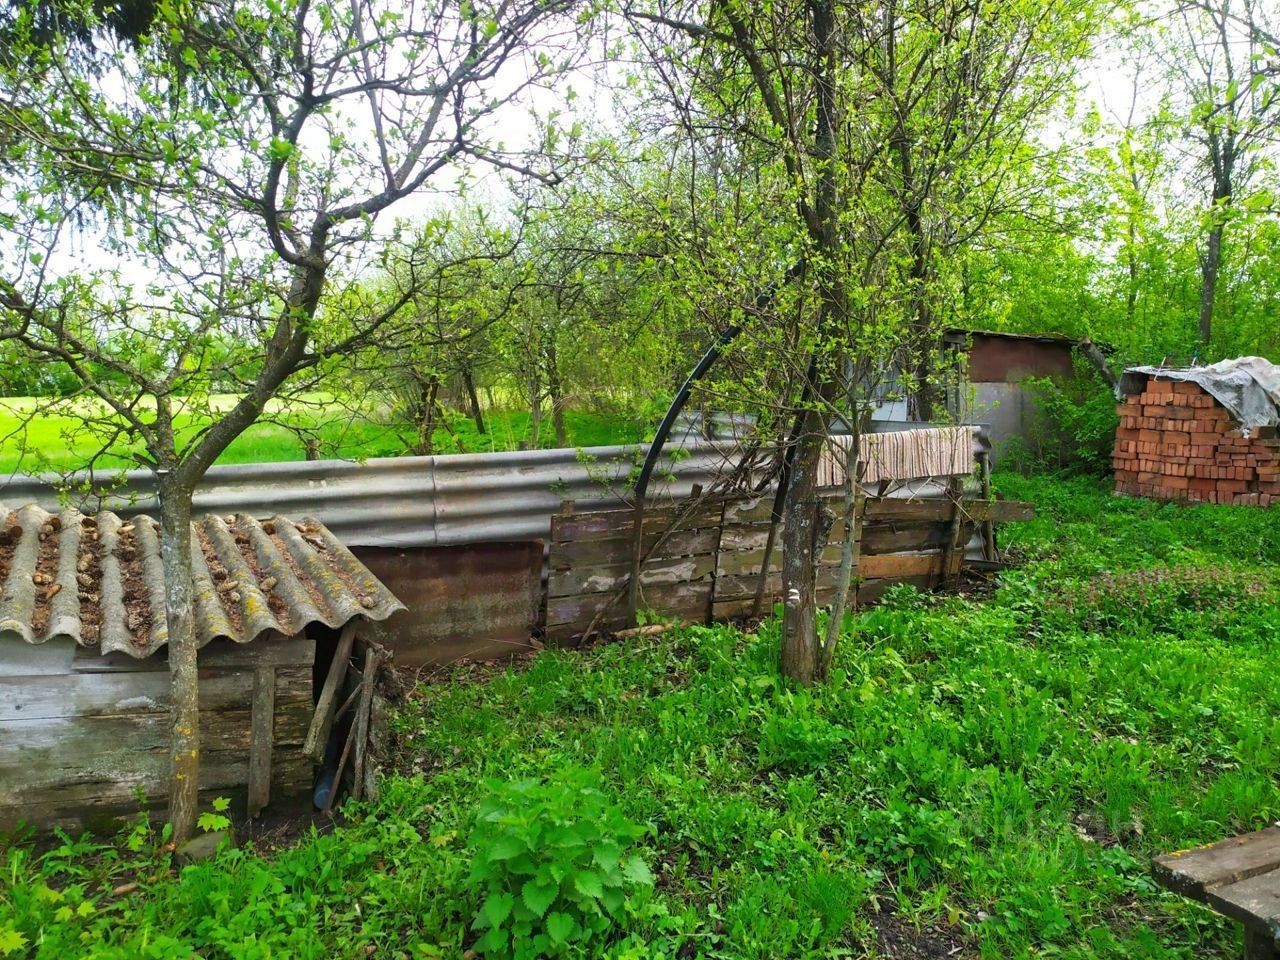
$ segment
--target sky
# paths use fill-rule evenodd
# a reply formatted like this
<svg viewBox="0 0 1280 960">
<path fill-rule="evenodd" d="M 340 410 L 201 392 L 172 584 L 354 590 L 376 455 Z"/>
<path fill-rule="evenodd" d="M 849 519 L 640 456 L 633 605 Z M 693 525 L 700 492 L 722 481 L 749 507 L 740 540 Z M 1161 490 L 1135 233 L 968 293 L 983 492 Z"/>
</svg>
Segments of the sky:
<svg viewBox="0 0 1280 960">
<path fill-rule="evenodd" d="M 626 98 L 617 92 L 624 71 L 616 65 L 598 64 L 559 79 L 553 86 L 530 89 L 523 103 L 509 105 L 492 119 L 489 133 L 508 148 L 527 148 L 536 145 L 548 115 L 558 109 L 563 126 L 579 121 L 588 129 L 604 135 L 621 130 L 625 118 Z M 1130 71 L 1117 51 L 1104 44 L 1095 59 L 1082 65 L 1079 77 L 1083 103 L 1096 105 L 1106 120 L 1123 120 L 1134 92 Z M 115 268 L 125 286 L 140 290 L 153 276 L 147 265 L 122 259 L 104 248 L 101 234 L 91 225 L 70 235 L 53 261 L 54 271 Z M 456 189 L 463 170 L 457 166 L 440 172 L 424 191 L 403 201 L 382 216 L 376 230 L 383 236 L 389 235 L 396 221 L 420 221 L 456 203 Z M 503 207 L 512 203 L 502 172 L 472 162 L 467 172 L 467 202 Z M 1054 133 L 1052 122 L 1046 135 L 1051 138 L 1076 136 L 1073 125 L 1063 119 Z M 1146 87 L 1139 92 L 1140 111 L 1156 101 L 1160 91 Z M 518 61 L 507 69 L 508 73 L 522 69 Z M 355 122 L 369 124 L 361 114 Z"/>
</svg>

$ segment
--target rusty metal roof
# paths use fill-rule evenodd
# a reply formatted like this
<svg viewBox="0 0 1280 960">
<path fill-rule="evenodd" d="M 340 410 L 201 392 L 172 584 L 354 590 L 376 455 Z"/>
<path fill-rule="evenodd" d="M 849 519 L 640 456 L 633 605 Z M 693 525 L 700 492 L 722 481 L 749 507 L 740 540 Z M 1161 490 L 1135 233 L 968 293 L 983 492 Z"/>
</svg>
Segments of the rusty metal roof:
<svg viewBox="0 0 1280 960">
<path fill-rule="evenodd" d="M 35 505 L 16 510 L 0 509 L 0 637 L 16 634 L 32 645 L 65 636 L 84 646 L 99 646 L 103 653 L 122 652 L 142 659 L 168 642 L 159 524 L 146 515 L 127 520 L 107 511 L 90 517 L 72 509 L 54 515 Z M 405 608 L 321 523 L 308 517 L 298 522 L 279 516 L 261 522 L 240 513 L 229 517 L 208 516 L 192 522 L 192 553 L 195 579 L 194 616 L 199 646 L 219 637 L 246 644 L 261 637 L 297 635 L 314 622 L 337 628 L 358 617 L 380 621 Z"/>
</svg>

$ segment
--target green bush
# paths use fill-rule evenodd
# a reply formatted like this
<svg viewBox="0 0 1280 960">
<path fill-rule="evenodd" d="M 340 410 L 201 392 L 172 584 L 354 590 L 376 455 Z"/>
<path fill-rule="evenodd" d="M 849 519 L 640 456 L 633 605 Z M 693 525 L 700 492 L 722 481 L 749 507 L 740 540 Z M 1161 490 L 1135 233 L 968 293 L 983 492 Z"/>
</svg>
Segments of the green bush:
<svg viewBox="0 0 1280 960">
<path fill-rule="evenodd" d="M 1104 476 L 1112 471 L 1111 459 L 1118 422 L 1115 397 L 1093 369 L 1077 357 L 1074 373 L 1069 379 L 1029 378 L 1022 382 L 1035 401 L 1036 412 L 1027 436 L 1011 441 L 1003 452 L 1005 465 L 1025 473 L 1048 472 Z"/>
<path fill-rule="evenodd" d="M 490 795 L 482 802 L 470 840 L 473 850 L 470 883 L 485 897 L 473 922 L 473 929 L 485 931 L 474 947 L 485 956 L 523 958 L 585 954 L 589 941 L 595 953 L 604 934 L 621 918 L 628 894 L 651 887 L 654 879 L 642 858 L 627 851 L 648 829 L 628 820 L 600 791 L 598 773 L 572 767 L 547 780 L 489 781 Z"/>
</svg>

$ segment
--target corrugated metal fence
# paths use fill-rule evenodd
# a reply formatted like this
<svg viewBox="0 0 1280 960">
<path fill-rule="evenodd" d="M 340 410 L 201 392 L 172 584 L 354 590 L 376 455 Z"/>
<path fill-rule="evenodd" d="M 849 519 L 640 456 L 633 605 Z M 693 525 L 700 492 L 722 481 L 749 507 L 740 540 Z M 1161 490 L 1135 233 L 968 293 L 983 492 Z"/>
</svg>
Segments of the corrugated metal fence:
<svg viewBox="0 0 1280 960">
<path fill-rule="evenodd" d="M 447 546 L 487 542 L 545 539 L 550 532 L 550 518 L 564 500 L 619 502 L 629 474 L 645 453 L 640 445 L 423 457 L 383 458 L 363 462 L 319 461 L 214 466 L 200 482 L 195 498 L 195 513 L 314 516 L 348 546 L 409 547 Z M 694 484 L 706 485 L 733 465 L 737 450 L 730 444 L 701 443 L 669 450 L 655 475 L 654 496 L 686 496 Z M 72 496 L 69 502 L 89 511 L 108 509 L 124 515 L 157 512 L 154 476 L 149 471 L 98 475 L 93 496 Z M 61 504 L 53 479 L 14 476 L 0 488 L 0 503 L 13 507 L 34 503 L 53 511 Z"/>
</svg>

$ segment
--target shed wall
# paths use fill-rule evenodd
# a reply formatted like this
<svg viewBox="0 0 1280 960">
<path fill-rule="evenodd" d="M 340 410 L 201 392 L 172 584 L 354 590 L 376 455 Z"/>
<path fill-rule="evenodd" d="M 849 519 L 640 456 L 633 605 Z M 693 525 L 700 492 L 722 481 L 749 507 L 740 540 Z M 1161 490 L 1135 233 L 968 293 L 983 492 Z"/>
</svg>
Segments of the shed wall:
<svg viewBox="0 0 1280 960">
<path fill-rule="evenodd" d="M 10 830 L 22 821 L 39 827 L 108 828 L 116 817 L 135 814 L 139 789 L 149 810 L 162 810 L 167 805 L 171 701 L 167 663 L 161 654 L 139 661 L 122 654 L 103 657 L 85 647 L 63 652 L 58 641 L 33 646 L 13 637 L 0 640 L 0 830 Z M 249 778 L 249 746 L 255 673 L 268 671 L 274 685 L 271 802 L 286 804 L 310 789 L 313 771 L 300 749 L 312 711 L 313 641 L 305 637 L 243 645 L 217 640 L 200 651 L 200 691 L 202 747 L 201 790 L 241 801 Z"/>
<path fill-rule="evenodd" d="M 405 549 L 357 547 L 352 552 L 408 608 L 385 621 L 363 625 L 361 635 L 393 651 L 397 666 L 419 666 L 450 663 L 469 658 L 494 658 L 527 648 L 540 622 L 541 582 L 544 548 L 541 540 Z"/>
<path fill-rule="evenodd" d="M 988 336 L 976 333 L 972 338 L 968 360 L 968 379 L 973 383 L 1016 383 L 1028 377 L 1070 377 L 1073 372 L 1073 344 L 1067 341 L 1063 342 Z"/>
</svg>

